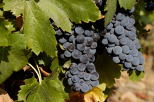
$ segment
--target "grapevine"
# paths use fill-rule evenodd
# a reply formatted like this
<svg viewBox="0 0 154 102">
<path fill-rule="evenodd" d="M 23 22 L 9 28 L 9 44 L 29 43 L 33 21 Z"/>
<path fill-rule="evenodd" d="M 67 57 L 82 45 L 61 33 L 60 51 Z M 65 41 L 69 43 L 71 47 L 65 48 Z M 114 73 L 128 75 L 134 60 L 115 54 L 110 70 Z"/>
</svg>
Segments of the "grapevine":
<svg viewBox="0 0 154 102">
<path fill-rule="evenodd" d="M 11 99 L 17 102 L 92 102 L 108 102 L 107 99 L 110 95 L 116 82 L 115 80 L 120 78 L 122 72 L 127 72 L 128 77 L 132 80 L 138 81 L 143 78 L 145 69 L 144 66 L 145 58 L 143 55 L 145 50 L 140 41 L 146 39 L 142 34 L 146 33 L 143 28 L 148 24 L 154 21 L 154 4 L 153 0 L 86 0 L 0 0 L 0 32 L 1 30 L 0 39 L 0 88 L 5 89 L 10 96 Z M 0 96 L 0 102 L 1 100 L 1 94 Z"/>
</svg>

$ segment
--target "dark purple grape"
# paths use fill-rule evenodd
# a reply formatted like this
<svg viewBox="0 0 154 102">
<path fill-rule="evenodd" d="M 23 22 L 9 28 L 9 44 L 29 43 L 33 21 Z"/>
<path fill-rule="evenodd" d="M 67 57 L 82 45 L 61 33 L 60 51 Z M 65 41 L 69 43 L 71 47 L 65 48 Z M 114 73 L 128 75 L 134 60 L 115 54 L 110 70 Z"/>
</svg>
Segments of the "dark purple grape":
<svg viewBox="0 0 154 102">
<path fill-rule="evenodd" d="M 80 60 L 81 63 L 86 63 L 84 64 L 88 63 L 89 60 L 87 55 L 81 55 Z"/>
<path fill-rule="evenodd" d="M 78 65 L 78 70 L 80 71 L 84 71 L 86 68 L 86 64 L 80 63 Z"/>
<path fill-rule="evenodd" d="M 89 86 L 87 84 L 83 84 L 81 87 L 81 91 L 84 92 L 90 91 L 89 90 Z"/>
<path fill-rule="evenodd" d="M 72 57 L 75 59 L 80 59 L 80 58 L 82 54 L 80 51 L 76 50 L 75 49 L 72 53 Z"/>
<path fill-rule="evenodd" d="M 95 65 L 93 63 L 90 63 L 86 64 L 86 67 L 87 71 L 91 73 L 95 71 Z"/>
<path fill-rule="evenodd" d="M 122 48 L 119 46 L 115 46 L 113 49 L 113 53 L 116 55 L 118 55 L 122 53 Z"/>
<path fill-rule="evenodd" d="M 75 33 L 79 34 L 83 34 L 84 33 L 84 29 L 81 27 L 76 27 L 75 29 Z"/>
<path fill-rule="evenodd" d="M 72 76 L 71 80 L 72 78 L 72 82 L 78 82 L 79 80 L 78 76 L 77 75 L 73 75 L 75 76 Z"/>
<path fill-rule="evenodd" d="M 92 72 L 94 73 L 91 73 L 91 78 L 89 79 L 94 80 L 98 80 L 99 76 L 100 75 L 96 72 Z"/>
</svg>

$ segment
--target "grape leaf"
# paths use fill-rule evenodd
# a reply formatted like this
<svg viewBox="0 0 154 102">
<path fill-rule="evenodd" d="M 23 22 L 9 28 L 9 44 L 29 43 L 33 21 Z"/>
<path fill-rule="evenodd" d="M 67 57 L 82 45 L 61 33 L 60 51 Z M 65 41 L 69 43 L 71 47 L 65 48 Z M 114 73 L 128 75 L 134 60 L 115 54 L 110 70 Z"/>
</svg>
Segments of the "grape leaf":
<svg viewBox="0 0 154 102">
<path fill-rule="evenodd" d="M 25 42 L 24 35 L 20 34 L 10 34 L 9 37 L 9 43 L 10 49 L 9 49 L 7 57 L 8 61 L 1 61 L 0 66 L 0 83 L 1 83 L 7 79 L 13 72 L 13 71 L 17 71 L 21 69 L 21 68 L 27 64 L 28 60 L 27 56 L 26 56 L 24 51 L 25 47 L 24 40 Z"/>
<path fill-rule="evenodd" d="M 4 21 L 0 20 L 0 32 L 1 30 L 0 38 L 1 38 L 0 42 L 0 46 L 8 46 L 8 37 L 10 33 L 6 28 L 4 24 Z"/>
<path fill-rule="evenodd" d="M 2 1 L 6 4 L 3 6 L 5 12 L 6 11 L 11 11 L 14 15 L 18 16 L 24 12 L 24 4 L 25 0 L 4 0 Z"/>
<path fill-rule="evenodd" d="M 7 56 L 9 55 L 8 51 L 10 50 L 10 47 L 0 47 L 0 64 L 2 60 L 3 61 L 6 61 L 7 63 L 8 60 Z"/>
<path fill-rule="evenodd" d="M 103 90 L 98 89 L 100 88 L 94 87 L 93 89 L 87 92 L 84 96 L 84 102 L 104 102 L 106 98 L 103 92 L 101 91 Z"/>
<path fill-rule="evenodd" d="M 127 10 L 128 9 L 132 9 L 133 5 L 134 6 L 136 2 L 136 0 L 119 0 L 120 7 L 122 7 Z"/>
<path fill-rule="evenodd" d="M 38 2 L 38 4 L 40 7 L 45 13 L 45 15 L 47 15 L 53 19 L 56 25 L 62 28 L 63 30 L 71 32 L 71 26 L 72 25 L 71 21 L 76 23 L 80 23 L 82 21 L 88 22 L 91 21 L 95 21 L 99 18 L 101 14 L 99 10 L 92 0 L 61 0 L 40 0 L 40 2 Z"/>
<path fill-rule="evenodd" d="M 100 83 L 104 83 L 108 86 L 106 87 L 112 87 L 115 82 L 115 78 L 119 78 L 121 74 L 121 70 L 120 66 L 114 63 L 109 56 L 105 53 L 104 53 L 100 55 L 98 55 L 98 56 L 95 63 L 98 74 L 99 72 L 100 78 Z"/>
<path fill-rule="evenodd" d="M 105 15 L 105 26 L 107 26 L 109 22 L 111 22 L 112 19 L 116 11 L 117 4 L 117 0 L 107 0 L 105 11 L 106 9 L 107 13 Z"/>
<path fill-rule="evenodd" d="M 56 49 L 56 42 L 55 33 L 51 25 L 50 24 L 49 20 L 36 4 L 34 1 L 26 1 L 25 7 L 24 18 L 24 33 L 27 40 L 26 39 L 26 43 L 28 47 L 28 48 L 32 49 L 33 52 L 37 55 L 39 55 L 40 52 L 44 52 L 51 57 L 53 57 L 57 56 Z"/>
<path fill-rule="evenodd" d="M 140 72 L 131 70 L 132 71 L 128 71 L 129 77 L 131 80 L 136 82 L 137 81 L 141 80 L 144 76 L 144 72 Z"/>
<path fill-rule="evenodd" d="M 64 91 L 64 88 L 60 80 L 57 79 L 59 78 L 54 79 L 46 78 L 43 80 L 41 84 L 38 83 L 35 78 L 33 78 L 25 80 L 25 85 L 22 85 L 18 95 L 18 101 L 31 102 L 64 102 L 65 99 L 69 97 L 67 95 Z"/>
</svg>

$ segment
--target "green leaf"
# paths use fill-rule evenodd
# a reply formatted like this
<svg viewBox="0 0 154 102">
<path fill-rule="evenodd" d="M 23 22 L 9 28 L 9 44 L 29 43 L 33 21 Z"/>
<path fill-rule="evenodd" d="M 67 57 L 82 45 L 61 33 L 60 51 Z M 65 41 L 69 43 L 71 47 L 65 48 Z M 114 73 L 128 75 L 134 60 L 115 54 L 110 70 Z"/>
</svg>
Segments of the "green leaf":
<svg viewBox="0 0 154 102">
<path fill-rule="evenodd" d="M 57 56 L 56 47 L 56 42 L 55 33 L 51 25 L 50 24 L 49 20 L 36 4 L 34 1 L 26 1 L 25 7 L 24 18 L 24 33 L 26 37 L 26 43 L 28 47 L 29 48 L 37 55 L 41 54 L 40 53 L 40 52 L 44 52 L 48 55 L 52 57 L 53 57 Z"/>
<path fill-rule="evenodd" d="M 50 68 L 53 72 L 56 71 L 57 73 L 57 69 L 62 67 L 60 66 L 59 65 L 59 61 L 58 57 L 55 57 L 52 61 L 51 67 Z"/>
<path fill-rule="evenodd" d="M 5 11 L 9 11 L 13 12 L 14 15 L 18 16 L 24 12 L 24 4 L 25 0 L 4 0 L 2 1 L 6 4 L 3 6 L 4 10 Z"/>
<path fill-rule="evenodd" d="M 137 0 L 119 0 L 120 7 L 122 8 L 122 7 L 127 10 L 128 9 L 133 9 L 131 8 L 135 5 L 136 1 Z"/>
<path fill-rule="evenodd" d="M 112 87 L 115 82 L 115 78 L 119 78 L 121 74 L 121 69 L 119 65 L 113 62 L 109 56 L 107 55 L 105 54 L 107 53 L 104 53 L 100 55 L 99 54 L 96 60 L 96 63 L 95 63 L 98 74 L 99 72 L 100 78 L 100 83 L 104 83 L 108 86 L 106 87 Z"/>
<path fill-rule="evenodd" d="M 9 55 L 8 51 L 10 50 L 10 47 L 0 47 L 0 64 L 2 60 L 3 61 L 6 61 L 7 63 L 8 60 L 7 56 Z"/>
<path fill-rule="evenodd" d="M 104 9 L 108 12 L 105 14 L 105 26 L 107 26 L 109 22 L 111 22 L 112 19 L 116 11 L 117 4 L 117 0 L 107 0 L 106 7 L 106 9 Z"/>
<path fill-rule="evenodd" d="M 38 4 L 40 7 L 45 13 L 45 15 L 47 15 L 53 19 L 56 25 L 60 27 L 64 30 L 70 32 L 71 30 L 71 25 L 72 25 L 71 21 L 76 23 L 80 23 L 82 21 L 87 22 L 91 21 L 95 21 L 99 18 L 101 14 L 99 10 L 92 0 L 61 0 L 40 0 L 40 2 Z"/>
<path fill-rule="evenodd" d="M 14 71 L 18 71 L 19 70 L 24 66 L 27 64 L 28 60 L 27 56 L 26 56 L 24 51 L 25 45 L 23 43 L 24 36 L 21 34 L 13 34 L 9 36 L 10 42 L 9 46 L 10 45 L 11 46 L 8 52 L 8 55 L 5 57 L 7 57 L 7 61 L 5 60 L 1 61 L 0 66 L 0 83 L 1 83 L 7 79 Z M 19 40 L 14 40 L 17 39 Z"/>
<path fill-rule="evenodd" d="M 1 30 L 0 38 L 1 38 L 0 42 L 0 46 L 8 46 L 8 37 L 10 33 L 6 28 L 4 24 L 4 23 L 5 22 L 0 20 L 0 32 Z"/>
<path fill-rule="evenodd" d="M 68 98 L 68 95 L 65 93 L 64 88 L 61 82 L 61 81 L 56 78 L 57 79 L 52 79 L 46 78 L 43 80 L 41 85 L 37 82 L 35 78 L 33 78 L 25 80 L 25 85 L 22 85 L 18 95 L 18 101 L 31 102 L 64 102 L 65 99 Z"/>
<path fill-rule="evenodd" d="M 132 71 L 128 71 L 129 77 L 132 81 L 137 81 L 141 80 L 144 76 L 144 72 L 142 72 L 131 70 Z"/>
</svg>

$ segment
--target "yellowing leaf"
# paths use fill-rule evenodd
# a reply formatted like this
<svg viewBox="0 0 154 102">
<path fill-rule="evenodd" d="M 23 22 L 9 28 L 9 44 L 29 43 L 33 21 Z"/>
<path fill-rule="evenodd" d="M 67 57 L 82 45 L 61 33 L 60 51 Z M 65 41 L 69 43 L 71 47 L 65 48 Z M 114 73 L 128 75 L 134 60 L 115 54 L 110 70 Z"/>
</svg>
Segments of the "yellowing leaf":
<svg viewBox="0 0 154 102">
<path fill-rule="evenodd" d="M 105 90 L 106 86 L 105 84 L 102 84 L 97 87 L 95 87 L 91 90 L 84 94 L 84 102 L 104 102 L 106 98 L 106 95 L 102 92 Z"/>
<path fill-rule="evenodd" d="M 64 63 L 63 68 L 69 68 L 71 65 L 71 60 L 68 60 L 68 61 Z"/>
</svg>

